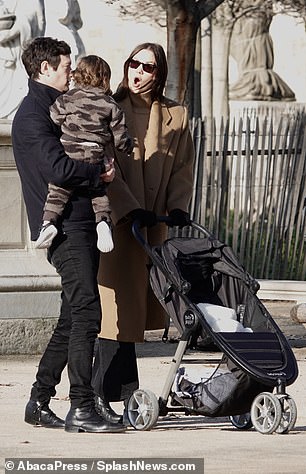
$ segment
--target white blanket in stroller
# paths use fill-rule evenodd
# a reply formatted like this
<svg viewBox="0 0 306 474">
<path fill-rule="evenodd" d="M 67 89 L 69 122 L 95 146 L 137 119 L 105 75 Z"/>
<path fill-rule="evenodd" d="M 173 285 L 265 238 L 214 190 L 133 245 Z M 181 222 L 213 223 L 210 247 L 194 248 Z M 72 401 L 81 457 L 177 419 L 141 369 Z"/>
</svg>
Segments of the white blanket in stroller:
<svg viewBox="0 0 306 474">
<path fill-rule="evenodd" d="M 234 309 L 222 306 L 212 304 L 208 303 L 198 303 L 197 306 L 200 310 L 213 331 L 216 332 L 253 332 L 251 328 L 245 327 L 240 323 L 237 319 L 236 311 Z"/>
</svg>

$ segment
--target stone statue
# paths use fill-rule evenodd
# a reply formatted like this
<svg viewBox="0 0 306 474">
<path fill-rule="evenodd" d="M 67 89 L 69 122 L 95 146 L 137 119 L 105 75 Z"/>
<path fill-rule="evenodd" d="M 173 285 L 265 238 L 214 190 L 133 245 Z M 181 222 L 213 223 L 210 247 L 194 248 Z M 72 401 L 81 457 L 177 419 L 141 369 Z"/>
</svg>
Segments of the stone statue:
<svg viewBox="0 0 306 474">
<path fill-rule="evenodd" d="M 38 36 L 51 36 L 66 41 L 72 48 L 72 61 L 73 65 L 78 56 L 86 52 L 78 31 L 83 25 L 78 0 L 0 0 L 0 75 L 1 79 L 0 86 L 0 119 L 12 119 L 22 99 L 27 94 L 27 76 L 21 61 L 22 47 L 24 43 Z"/>
<path fill-rule="evenodd" d="M 83 25 L 78 0 L 44 0 L 45 7 L 46 27 L 45 36 L 51 36 L 65 41 L 70 45 L 72 52 L 71 58 L 73 68 L 77 58 L 85 53 L 85 48 L 78 31 Z"/>
<path fill-rule="evenodd" d="M 251 14 L 247 14 L 241 17 L 235 24 L 231 43 L 231 54 L 237 62 L 239 76 L 237 81 L 229 87 L 229 99 L 234 100 L 288 101 L 295 101 L 295 94 L 287 84 L 273 70 L 274 61 L 273 42 L 269 32 L 272 15 L 268 8 Z"/>
<path fill-rule="evenodd" d="M 36 36 L 40 36 L 44 34 L 45 26 L 43 0 L 0 0 L 0 74 L 1 78 L 0 89 L 0 118 L 11 118 L 19 105 L 27 90 L 27 77 L 21 61 L 22 46 L 24 42 Z"/>
</svg>

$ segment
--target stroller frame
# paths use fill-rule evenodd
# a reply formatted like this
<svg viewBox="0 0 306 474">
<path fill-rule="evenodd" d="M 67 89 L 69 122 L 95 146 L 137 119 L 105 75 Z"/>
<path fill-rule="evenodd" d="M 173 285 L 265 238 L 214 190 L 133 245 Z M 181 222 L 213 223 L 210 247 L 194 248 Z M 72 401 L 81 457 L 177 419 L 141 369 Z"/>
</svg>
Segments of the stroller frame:
<svg viewBox="0 0 306 474">
<path fill-rule="evenodd" d="M 292 384 L 298 375 L 297 363 L 293 353 L 285 337 L 256 295 L 259 285 L 240 265 L 241 278 L 245 279 L 246 289 L 251 298 L 255 298 L 256 303 L 267 318 L 270 331 L 259 331 L 252 333 L 222 333 L 214 332 L 206 321 L 204 312 L 188 299 L 189 282 L 183 279 L 178 280 L 171 268 L 167 268 L 157 248 L 152 248 L 140 232 L 139 223 L 135 221 L 132 227 L 133 234 L 149 256 L 153 266 L 159 270 L 165 278 L 166 284 L 160 299 L 161 305 L 165 302 L 171 292 L 175 291 L 186 307 L 183 318 L 184 324 L 179 325 L 182 333 L 175 353 L 172 359 L 166 380 L 158 400 L 152 392 L 139 389 L 130 398 L 127 407 L 127 415 L 132 426 L 139 430 L 147 430 L 152 428 L 156 423 L 158 416 L 165 416 L 170 412 L 182 412 L 186 414 L 203 415 L 189 406 L 168 406 L 169 396 L 173 397 L 172 386 L 191 337 L 200 326 L 213 340 L 218 346 L 221 352 L 233 363 L 249 375 L 253 380 L 266 386 L 267 390 L 255 397 L 250 412 L 229 415 L 233 425 L 239 429 L 247 429 L 253 426 L 258 431 L 264 434 L 269 434 L 275 431 L 281 433 L 289 432 L 295 424 L 297 413 L 294 401 L 286 392 L 286 386 Z M 254 364 L 252 357 L 257 357 L 261 350 L 264 355 L 267 344 L 270 348 L 272 356 L 270 365 L 265 367 L 265 363 Z M 207 238 L 218 242 L 210 232 L 198 223 L 191 222 L 191 227 Z M 169 217 L 158 217 L 158 222 L 169 223 Z M 268 421 L 265 416 L 267 412 L 272 413 Z M 281 354 L 282 362 L 280 367 L 280 356 L 274 354 Z M 276 394 L 271 393 L 275 387 Z M 166 242 L 173 240 L 169 238 Z"/>
</svg>

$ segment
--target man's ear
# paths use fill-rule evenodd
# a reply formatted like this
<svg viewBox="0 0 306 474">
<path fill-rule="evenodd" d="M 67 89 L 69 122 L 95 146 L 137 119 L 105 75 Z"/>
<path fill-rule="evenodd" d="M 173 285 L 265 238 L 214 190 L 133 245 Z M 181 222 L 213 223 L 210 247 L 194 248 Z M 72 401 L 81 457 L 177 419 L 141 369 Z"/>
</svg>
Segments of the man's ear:
<svg viewBox="0 0 306 474">
<path fill-rule="evenodd" d="M 40 74 L 49 76 L 49 69 L 50 67 L 48 61 L 44 61 L 41 63 Z"/>
</svg>

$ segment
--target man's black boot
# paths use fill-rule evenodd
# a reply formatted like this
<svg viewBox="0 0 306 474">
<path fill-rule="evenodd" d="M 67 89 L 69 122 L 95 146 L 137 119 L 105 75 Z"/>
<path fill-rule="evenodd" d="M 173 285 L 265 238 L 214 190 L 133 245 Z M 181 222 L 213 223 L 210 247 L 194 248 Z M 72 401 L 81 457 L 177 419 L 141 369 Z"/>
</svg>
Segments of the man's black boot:
<svg viewBox="0 0 306 474">
<path fill-rule="evenodd" d="M 108 422 L 104 419 L 98 414 L 93 406 L 92 407 L 76 408 L 71 408 L 67 415 L 65 422 L 65 431 L 72 432 L 78 432 L 101 433 L 119 433 L 125 431 L 126 428 L 120 423 L 112 423 Z"/>
<path fill-rule="evenodd" d="M 102 398 L 98 396 L 95 396 L 95 405 L 97 413 L 106 421 L 112 423 L 122 423 L 123 419 L 123 417 L 115 412 L 112 408 L 109 403 Z"/>
<path fill-rule="evenodd" d="M 24 421 L 27 423 L 48 428 L 65 428 L 65 421 L 56 416 L 56 414 L 51 410 L 46 402 L 42 403 L 34 400 L 30 400 L 26 405 Z"/>
</svg>

